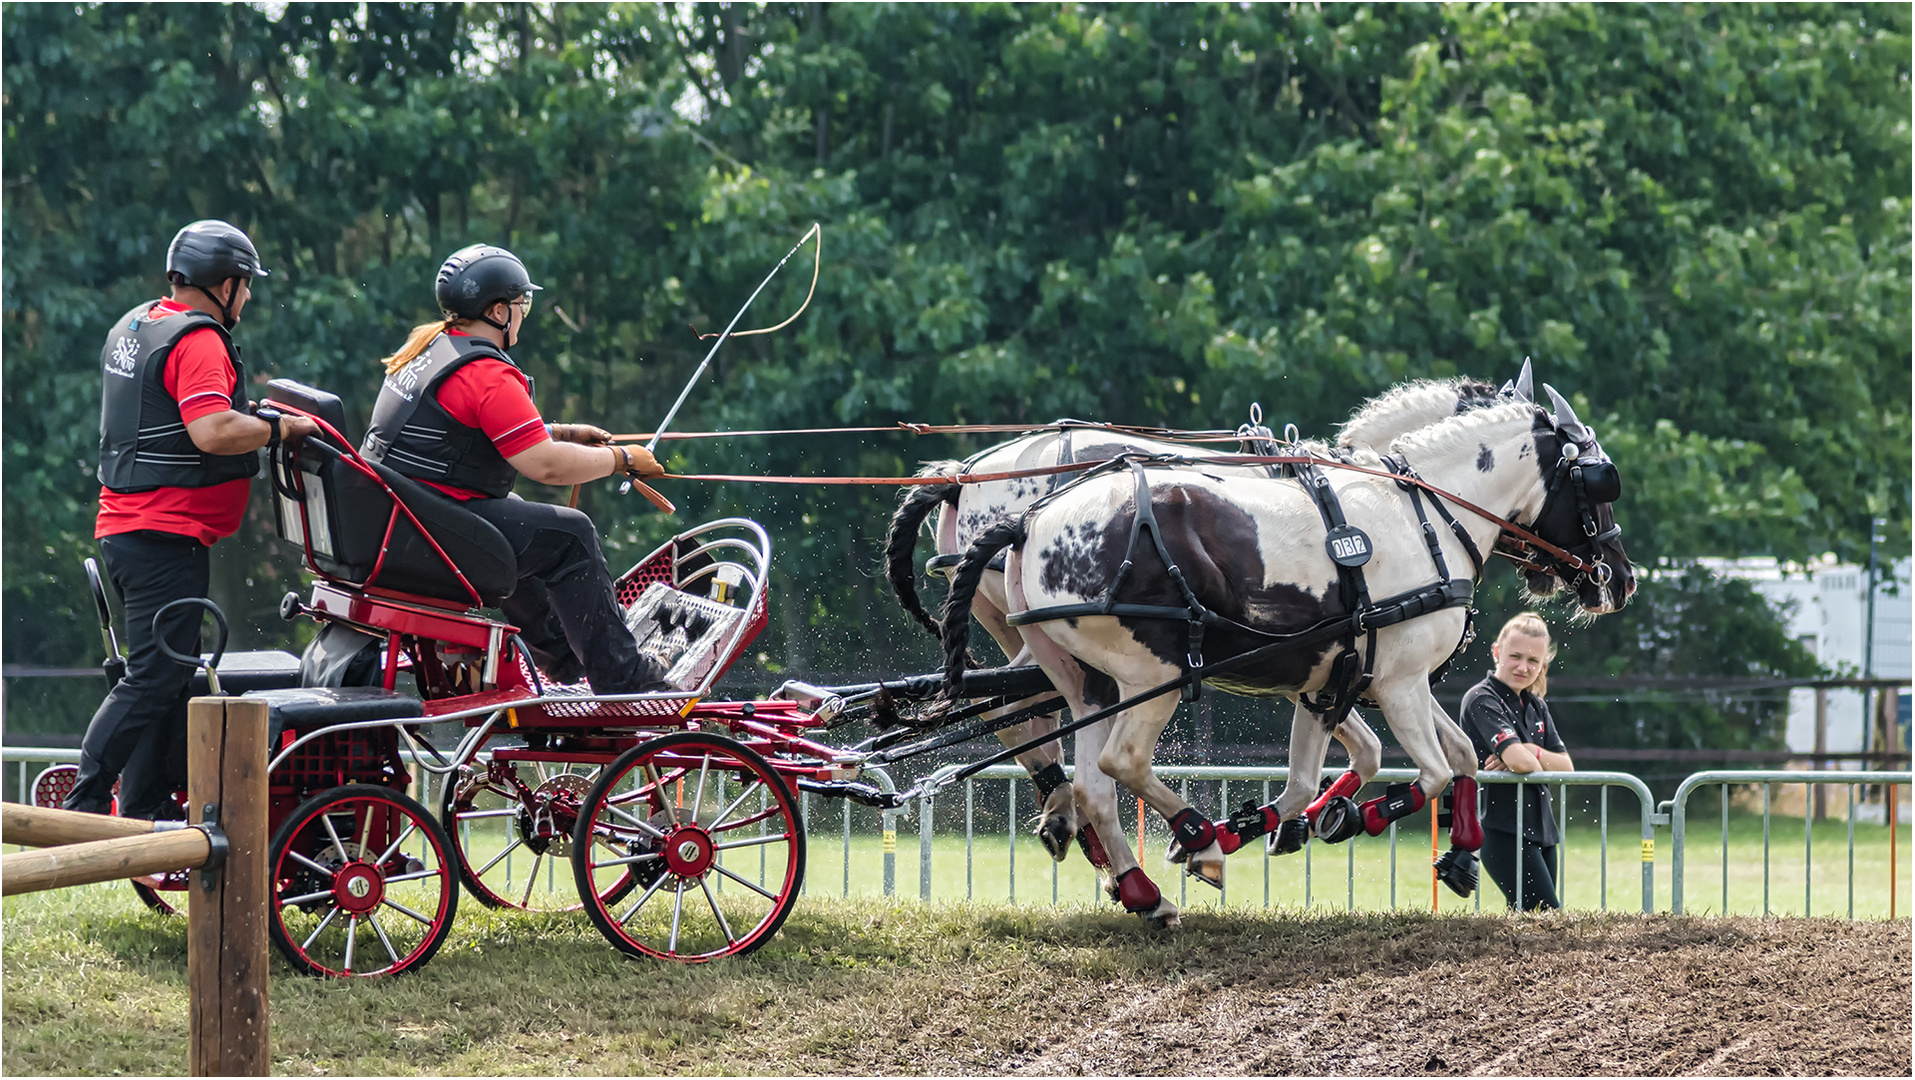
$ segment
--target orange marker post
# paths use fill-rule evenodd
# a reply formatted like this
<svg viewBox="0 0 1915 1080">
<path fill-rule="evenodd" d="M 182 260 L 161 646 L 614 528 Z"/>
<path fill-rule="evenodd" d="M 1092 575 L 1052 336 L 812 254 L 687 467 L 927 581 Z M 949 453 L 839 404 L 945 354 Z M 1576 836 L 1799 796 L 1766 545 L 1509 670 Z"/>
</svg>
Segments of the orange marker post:
<svg viewBox="0 0 1915 1080">
<path fill-rule="evenodd" d="M 1438 885 L 1439 881 L 1435 865 L 1435 861 L 1439 858 L 1438 816 L 1436 810 L 1436 803 L 1433 799 L 1429 805 L 1431 833 L 1431 870 L 1432 912 L 1438 911 L 1439 894 Z"/>
</svg>

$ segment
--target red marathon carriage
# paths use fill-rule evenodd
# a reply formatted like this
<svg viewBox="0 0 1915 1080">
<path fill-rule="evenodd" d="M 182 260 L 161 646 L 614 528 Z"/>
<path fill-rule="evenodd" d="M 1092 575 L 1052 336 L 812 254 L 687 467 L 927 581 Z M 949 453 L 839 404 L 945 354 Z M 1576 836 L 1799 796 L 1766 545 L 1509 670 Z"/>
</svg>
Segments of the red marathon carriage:
<svg viewBox="0 0 1915 1080">
<path fill-rule="evenodd" d="M 492 525 L 353 450 L 337 397 L 288 380 L 274 380 L 267 396 L 278 407 L 313 417 L 322 433 L 274 452 L 270 469 L 279 535 L 299 546 L 316 581 L 307 600 L 288 593 L 280 613 L 317 620 L 321 630 L 302 658 L 279 652 L 234 654 L 217 667 L 226 685 L 270 705 L 273 941 L 297 968 L 324 976 L 402 973 L 426 963 L 448 934 L 461 886 L 488 907 L 583 910 L 615 946 L 632 955 L 696 962 L 750 952 L 775 934 L 798 898 L 806 860 L 798 790 L 895 806 L 897 797 L 856 779 L 872 744 L 842 752 L 813 738 L 861 697 L 930 693 L 934 677 L 831 691 L 790 683 L 767 701 L 708 701 L 714 684 L 765 626 L 771 544 L 762 527 L 744 518 L 718 520 L 675 536 L 617 579 L 617 595 L 641 647 L 665 664 L 676 692 L 617 696 L 546 682 L 514 627 L 483 613 L 517 584 L 514 552 Z M 409 795 L 415 768 L 440 779 L 438 806 L 430 809 Z M 424 732 L 429 725 L 456 725 L 457 746 L 442 752 Z M 166 890 L 184 888 L 183 873 L 141 896 L 164 910 Z M 49 770 L 39 800 L 57 802 L 62 770 Z M 107 604 L 94 575 L 104 626 Z"/>
</svg>

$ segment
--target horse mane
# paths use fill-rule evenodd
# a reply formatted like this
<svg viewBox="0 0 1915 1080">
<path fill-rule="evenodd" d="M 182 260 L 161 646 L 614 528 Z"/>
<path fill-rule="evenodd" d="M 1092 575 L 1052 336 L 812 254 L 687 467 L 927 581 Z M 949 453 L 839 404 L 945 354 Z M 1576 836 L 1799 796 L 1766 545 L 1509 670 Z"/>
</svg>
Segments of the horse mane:
<svg viewBox="0 0 1915 1080">
<path fill-rule="evenodd" d="M 1498 392 L 1494 385 L 1465 377 L 1438 380 L 1422 379 L 1396 386 L 1359 406 L 1338 430 L 1336 445 L 1346 448 L 1375 448 L 1385 434 L 1414 430 L 1464 411 L 1481 407 L 1496 401 Z"/>
<path fill-rule="evenodd" d="M 1434 456 L 1454 451 L 1480 439 L 1485 429 L 1506 425 L 1519 419 L 1526 425 L 1532 424 L 1539 407 L 1530 402 L 1510 401 L 1459 414 L 1442 421 L 1405 433 L 1394 440 L 1389 448 L 1392 453 L 1421 456 L 1424 451 Z"/>
</svg>

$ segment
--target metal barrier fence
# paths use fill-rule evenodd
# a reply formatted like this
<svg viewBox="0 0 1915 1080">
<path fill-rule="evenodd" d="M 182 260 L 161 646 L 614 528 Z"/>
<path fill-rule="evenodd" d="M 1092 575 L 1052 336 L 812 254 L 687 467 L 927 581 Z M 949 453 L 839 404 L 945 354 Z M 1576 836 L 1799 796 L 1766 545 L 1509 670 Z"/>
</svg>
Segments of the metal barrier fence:
<svg viewBox="0 0 1915 1080">
<path fill-rule="evenodd" d="M 1667 817 L 1656 813 L 1652 795 L 1641 780 L 1629 774 L 1593 771 L 1569 773 L 1478 773 L 1480 784 L 1514 786 L 1541 783 L 1557 787 L 1596 787 L 1600 789 L 1598 823 L 1601 906 L 1606 907 L 1608 892 L 1608 794 L 1610 787 L 1622 787 L 1636 795 L 1640 808 L 1641 910 L 1654 911 L 1654 827 L 1667 823 Z M 1155 773 L 1167 783 L 1179 783 L 1181 796 L 1189 802 L 1192 782 L 1218 784 L 1217 817 L 1230 812 L 1232 785 L 1257 785 L 1257 803 L 1268 803 L 1290 774 L 1286 767 L 1159 766 Z M 970 824 L 976 797 L 975 786 L 980 778 L 1009 782 L 1009 803 L 1014 808 L 1020 780 L 1028 777 L 1018 766 L 1004 765 L 988 769 L 966 781 L 962 790 L 966 815 L 966 867 L 968 884 L 974 853 L 974 832 Z M 919 830 L 919 893 L 922 900 L 932 900 L 931 854 L 936 800 L 923 800 L 917 810 Z M 1398 824 L 1393 822 L 1388 831 L 1391 907 L 1396 907 Z M 1363 838 L 1346 842 L 1345 905 L 1353 910 L 1355 889 L 1354 848 Z M 1412 768 L 1379 769 L 1373 783 L 1411 782 L 1420 774 Z M 1304 869 L 1305 904 L 1311 901 L 1313 878 L 1311 853 L 1319 844 L 1307 844 L 1300 856 Z M 1270 904 L 1269 866 L 1273 858 L 1265 853 L 1262 866 L 1264 907 Z M 1006 845 L 1011 869 L 1010 899 L 1015 900 L 1015 842 Z M 1567 829 L 1567 799 L 1556 799 L 1559 832 Z M 1188 898 L 1188 877 L 1180 872 L 1180 901 Z M 1325 768 L 1325 779 L 1341 775 L 1339 768 Z M 1014 834 L 1020 820 L 1013 809 L 1009 816 Z M 1053 903 L 1056 897 L 1056 866 L 1052 864 Z M 1518 799 L 1518 828 L 1524 799 Z M 956 790 L 951 788 L 942 798 L 953 799 Z M 1228 898 L 1228 879 L 1221 896 Z M 1074 777 L 1074 768 L 1066 767 L 1066 774 Z"/>
<path fill-rule="evenodd" d="M 1845 785 L 1848 789 L 1848 917 L 1854 918 L 1855 788 L 1862 785 L 1887 785 L 1892 916 L 1895 902 L 1894 788 L 1911 784 L 1910 771 L 1818 772 L 1748 770 L 1700 772 L 1683 780 L 1674 798 L 1658 805 L 1640 778 L 1620 772 L 1478 773 L 1479 786 L 1543 784 L 1554 788 L 1558 833 L 1569 835 L 1568 788 L 1597 788 L 1597 906 L 1606 909 L 1609 896 L 1610 788 L 1622 788 L 1635 795 L 1639 836 L 1636 850 L 1642 912 L 1655 911 L 1655 829 L 1671 827 L 1670 912 L 1683 913 L 1689 827 L 1687 801 L 1697 788 L 1715 784 L 1722 791 L 1723 910 L 1728 910 L 1728 795 L 1731 784 L 1763 786 L 1763 913 L 1769 913 L 1770 791 L 1777 784 Z M 954 807 L 961 798 L 964 817 L 965 899 L 974 899 L 973 881 L 981 847 L 975 825 L 982 780 L 1006 783 L 1004 855 L 1009 901 L 1017 900 L 1017 847 L 1027 830 L 1034 803 L 1020 810 L 1020 792 L 1030 791 L 1027 774 L 1018 766 L 1001 764 L 905 808 L 879 812 L 883 896 L 896 894 L 897 821 L 915 816 L 918 835 L 918 895 L 924 901 L 934 900 L 932 865 L 940 804 Z M 809 841 L 805 892 L 852 894 L 854 818 L 867 812 L 842 799 L 836 808 L 806 795 L 799 798 Z M 1163 766 L 1156 773 L 1189 801 L 1193 784 L 1217 784 L 1217 817 L 1230 812 L 1232 790 L 1266 804 L 1288 779 L 1288 768 Z M 20 800 L 29 799 L 34 766 L 78 761 L 78 749 L 0 747 L 0 762 L 17 765 L 7 796 Z M 1314 901 L 1314 852 L 1332 850 L 1313 842 L 1278 865 L 1302 865 L 1305 906 Z M 1355 847 L 1371 841 L 1361 836 L 1343 845 L 1345 907 L 1355 909 Z M 1389 851 L 1389 906 L 1397 907 L 1399 829 L 1394 822 L 1386 834 Z M 1812 815 L 1804 808 L 1804 914 L 1811 910 Z M 417 771 L 413 792 L 427 807 L 436 807 L 429 773 Z M 1414 769 L 1383 769 L 1373 783 L 1407 782 L 1418 776 Z M 1270 855 L 1262 855 L 1263 904 L 1271 906 Z M 1052 904 L 1058 903 L 1058 866 L 1048 858 Z M 1188 876 L 1178 872 L 1180 903 L 1188 900 Z M 838 859 L 827 861 L 828 836 L 839 841 Z M 1479 911 L 1483 892 L 1492 887 L 1486 879 L 1475 893 Z M 1560 895 L 1566 867 L 1559 861 L 1556 877 Z M 1519 827 L 1525 799 L 1515 799 Z M 1142 842 L 1142 814 L 1133 841 Z M 1332 778 L 1341 770 L 1328 767 L 1323 776 Z M 1516 905 L 1522 904 L 1519 875 Z"/>
<path fill-rule="evenodd" d="M 1688 798 L 1698 787 L 1715 784 L 1720 789 L 1722 851 L 1721 902 L 1724 913 L 1729 909 L 1728 813 L 1730 785 L 1760 784 L 1762 788 L 1763 850 L 1763 915 L 1769 914 L 1772 790 L 1778 784 L 1820 785 L 1842 784 L 1848 787 L 1847 826 L 1847 917 L 1854 918 L 1855 788 L 1859 785 L 1885 785 L 1885 824 L 1890 832 L 1889 859 L 1890 914 L 1894 916 L 1898 873 L 1895 834 L 1899 823 L 1894 790 L 1911 782 L 1911 771 L 1887 771 L 1832 773 L 1722 770 L 1696 773 L 1683 780 L 1673 798 L 1661 805 L 1670 814 L 1672 834 L 1671 912 L 1681 914 L 1684 910 Z M 1803 854 L 1804 858 L 1804 915 L 1811 914 L 1813 894 L 1812 858 L 1814 815 L 1805 798 Z"/>
</svg>

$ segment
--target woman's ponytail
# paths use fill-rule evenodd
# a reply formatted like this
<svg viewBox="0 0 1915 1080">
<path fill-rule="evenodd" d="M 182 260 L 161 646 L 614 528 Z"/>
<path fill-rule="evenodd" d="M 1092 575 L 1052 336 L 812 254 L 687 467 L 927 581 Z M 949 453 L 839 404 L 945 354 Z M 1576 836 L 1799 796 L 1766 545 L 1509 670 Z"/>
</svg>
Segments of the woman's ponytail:
<svg viewBox="0 0 1915 1080">
<path fill-rule="evenodd" d="M 397 352 L 381 359 L 387 375 L 396 373 L 409 364 L 428 348 L 437 337 L 455 325 L 456 320 L 447 319 L 418 325 L 410 333 L 407 339 Z"/>
</svg>

